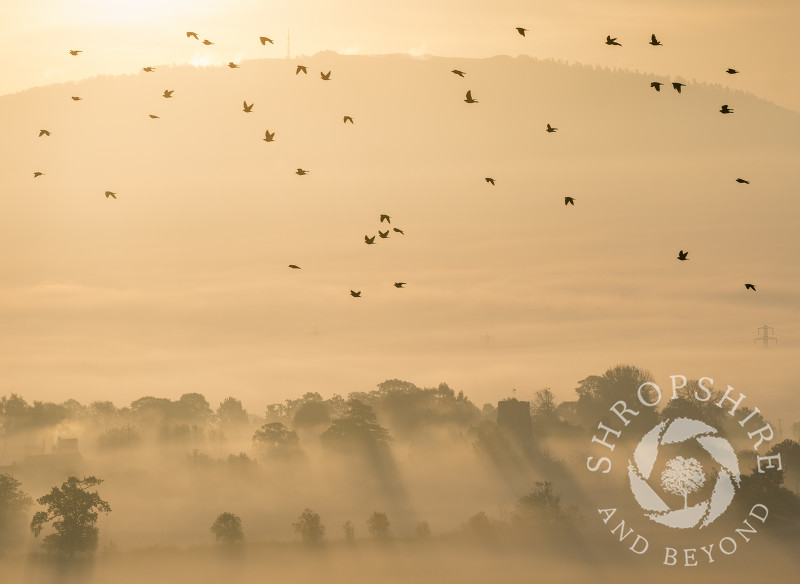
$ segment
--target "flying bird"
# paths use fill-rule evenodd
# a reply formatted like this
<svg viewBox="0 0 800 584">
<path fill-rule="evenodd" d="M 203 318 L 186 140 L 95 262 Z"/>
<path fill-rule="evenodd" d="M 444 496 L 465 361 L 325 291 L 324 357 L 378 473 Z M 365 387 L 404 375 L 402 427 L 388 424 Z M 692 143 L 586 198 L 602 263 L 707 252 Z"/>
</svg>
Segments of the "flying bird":
<svg viewBox="0 0 800 584">
<path fill-rule="evenodd" d="M 395 282 L 394 285 L 397 288 L 403 288 L 403 286 L 407 283 L 403 282 Z"/>
<path fill-rule="evenodd" d="M 266 142 L 270 142 L 274 141 L 275 132 L 270 133 L 267 129 L 265 133 L 265 138 L 262 139 Z"/>
<path fill-rule="evenodd" d="M 400 235 L 404 235 L 404 232 L 400 229 L 395 227 L 394 229 L 393 227 L 393 231 L 402 234 Z"/>
<path fill-rule="evenodd" d="M 392 222 L 391 221 L 391 217 L 385 214 L 381 214 L 380 217 L 380 222 L 383 222 L 384 220 L 388 223 Z"/>
<path fill-rule="evenodd" d="M 746 289 L 750 289 L 751 290 L 756 291 L 756 289 L 755 285 L 750 283 L 746 283 L 745 286 Z"/>
<path fill-rule="evenodd" d="M 174 91 L 175 90 L 165 90 L 163 94 L 163 97 L 166 98 L 171 98 Z"/>
<path fill-rule="evenodd" d="M 245 99 L 245 101 L 243 101 L 243 110 L 245 113 L 249 113 L 252 112 L 252 109 L 254 105 L 254 103 L 253 103 L 248 106 Z"/>
<path fill-rule="evenodd" d="M 654 81 L 650 83 L 650 87 L 653 87 L 655 90 L 660 92 L 660 89 L 663 84 L 664 86 L 664 83 Z"/>
<path fill-rule="evenodd" d="M 678 82 L 672 82 L 672 87 L 679 93 L 681 93 L 681 88 L 686 85 Z"/>
<path fill-rule="evenodd" d="M 271 44 L 274 44 L 272 39 L 262 36 L 258 38 L 263 46 L 264 45 L 268 42 Z"/>
<path fill-rule="evenodd" d="M 108 198 L 110 197 L 116 199 L 116 193 L 111 191 L 105 191 L 105 197 Z"/>
<path fill-rule="evenodd" d="M 202 41 L 204 45 L 208 46 L 209 45 L 213 45 L 214 43 L 206 39 L 205 39 Z"/>
<path fill-rule="evenodd" d="M 574 197 L 569 196 L 565 196 L 564 199 L 565 206 L 566 205 L 573 205 L 574 207 Z"/>
<path fill-rule="evenodd" d="M 521 36 L 526 37 L 525 32 L 529 30 L 521 27 L 516 27 L 516 29 Z"/>
<path fill-rule="evenodd" d="M 735 69 L 731 68 L 727 68 L 729 69 L 726 69 L 726 73 L 731 74 L 735 74 L 739 73 L 739 71 Z"/>
<path fill-rule="evenodd" d="M 189 31 L 186 33 L 187 38 L 192 37 L 193 37 L 197 40 L 199 40 L 197 33 Z"/>
<path fill-rule="evenodd" d="M 662 42 L 661 44 L 657 39 L 655 34 L 651 34 L 651 41 L 648 43 L 654 46 L 662 46 Z"/>
<path fill-rule="evenodd" d="M 77 96 L 73 96 L 70 98 L 74 101 L 78 101 L 82 99 L 82 98 Z"/>
<path fill-rule="evenodd" d="M 478 103 L 478 101 L 473 99 L 472 97 L 471 90 L 468 90 L 466 93 L 466 98 L 464 101 L 467 103 Z"/>
<path fill-rule="evenodd" d="M 239 65 L 233 62 L 229 62 L 228 65 L 229 68 L 239 68 Z"/>
<path fill-rule="evenodd" d="M 728 105 L 722 105 L 721 109 L 719 111 L 723 114 L 727 114 L 734 113 L 734 110 L 728 107 Z"/>
<path fill-rule="evenodd" d="M 383 232 L 379 230 L 378 233 L 381 239 L 382 238 L 388 238 L 389 234 L 389 230 L 387 230 L 384 232 Z"/>
<path fill-rule="evenodd" d="M 621 44 L 617 42 L 617 37 L 612 38 L 609 34 L 606 39 L 605 44 L 609 45 L 610 46 L 622 46 Z"/>
<path fill-rule="evenodd" d="M 321 79 L 324 80 L 330 80 L 331 71 L 328 71 L 327 74 L 320 72 Z"/>
<path fill-rule="evenodd" d="M 310 171 L 305 170 L 301 168 L 297 168 L 296 170 L 296 174 L 301 176 L 309 173 Z"/>
<path fill-rule="evenodd" d="M 45 174 L 42 172 L 38 172 L 38 171 L 33 173 L 35 179 L 36 178 L 43 175 Z"/>
<path fill-rule="evenodd" d="M 302 269 L 298 266 L 293 264 L 291 264 L 287 267 L 294 269 Z"/>
<path fill-rule="evenodd" d="M 301 71 L 305 74 L 307 74 L 307 66 L 299 65 L 297 65 L 296 74 L 296 75 L 300 73 Z"/>
<path fill-rule="evenodd" d="M 151 72 L 155 71 L 156 68 L 154 67 L 148 66 L 141 69 L 145 72 Z"/>
<path fill-rule="evenodd" d="M 495 179 L 490 177 L 486 177 L 485 180 L 486 182 L 492 184 L 494 187 L 495 183 Z"/>
<path fill-rule="evenodd" d="M 365 235 L 364 239 L 366 244 L 370 245 L 374 244 L 374 242 L 375 236 L 370 237 Z"/>
<path fill-rule="evenodd" d="M 149 113 L 149 117 L 152 119 L 159 119 L 159 117 L 158 115 L 150 114 Z"/>
<path fill-rule="evenodd" d="M 451 71 L 451 72 L 461 77 L 464 77 L 465 74 L 466 73 L 457 69 L 455 69 Z"/>
<path fill-rule="evenodd" d="M 737 178 L 736 181 L 738 183 L 750 184 L 750 181 L 741 178 Z"/>
<path fill-rule="evenodd" d="M 361 295 L 361 291 L 358 291 L 350 290 L 350 293 L 352 297 L 360 297 Z"/>
<path fill-rule="evenodd" d="M 345 115 L 343 118 L 343 123 L 347 123 L 348 121 L 352 124 L 354 124 L 353 118 L 350 116 Z"/>
<path fill-rule="evenodd" d="M 678 255 L 677 258 L 678 259 L 682 261 L 685 261 L 689 258 L 687 257 L 689 252 L 687 251 L 680 250 Z"/>
<path fill-rule="evenodd" d="M 81 50 L 69 50 L 69 53 L 73 56 L 77 56 L 78 54 L 84 52 Z"/>
<path fill-rule="evenodd" d="M 552 127 L 548 122 L 546 130 L 549 133 L 557 132 L 558 128 Z"/>
<path fill-rule="evenodd" d="M 50 136 L 51 135 L 50 131 L 49 131 L 45 129 L 41 129 L 39 132 L 38 137 L 46 136 Z"/>
</svg>

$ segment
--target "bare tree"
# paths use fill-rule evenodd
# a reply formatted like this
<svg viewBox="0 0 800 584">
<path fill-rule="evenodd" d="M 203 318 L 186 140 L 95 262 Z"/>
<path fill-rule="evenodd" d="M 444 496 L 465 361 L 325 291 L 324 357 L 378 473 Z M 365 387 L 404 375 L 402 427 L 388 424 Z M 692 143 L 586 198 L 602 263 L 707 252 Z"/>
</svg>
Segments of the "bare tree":
<svg viewBox="0 0 800 584">
<path fill-rule="evenodd" d="M 676 495 L 680 495 L 684 497 L 684 508 L 688 508 L 688 494 L 696 491 L 702 487 L 706 479 L 702 466 L 695 458 L 684 459 L 680 455 L 666 463 L 666 470 L 662 471 L 661 479 L 663 487 L 669 492 Z"/>
</svg>

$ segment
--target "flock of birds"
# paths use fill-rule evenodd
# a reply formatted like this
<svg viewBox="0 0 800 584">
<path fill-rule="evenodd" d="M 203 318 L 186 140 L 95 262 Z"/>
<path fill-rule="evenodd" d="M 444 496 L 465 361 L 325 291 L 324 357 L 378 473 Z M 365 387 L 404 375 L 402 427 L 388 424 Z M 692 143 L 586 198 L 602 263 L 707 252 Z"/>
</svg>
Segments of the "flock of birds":
<svg viewBox="0 0 800 584">
<path fill-rule="evenodd" d="M 608 35 L 604 44 L 611 46 L 622 46 L 616 37 Z M 472 105 L 480 102 L 472 96 L 472 90 L 467 90 L 464 102 Z M 295 71 L 295 75 L 308 74 L 308 66 L 298 64 Z M 251 113 L 255 104 L 244 100 L 242 112 Z M 275 141 L 275 132 L 266 131 L 265 136 L 262 140 L 269 143 Z M 680 250 L 677 257 L 678 261 L 688 261 L 688 251 Z M 653 33 L 648 44 L 654 46 L 664 46 Z M 671 82 L 673 89 L 680 94 L 685 84 L 678 82 Z M 659 93 L 665 83 L 654 81 L 649 85 Z M 320 71 L 320 78 L 324 81 L 331 81 L 331 71 L 324 72 Z M 365 235 L 364 240 L 366 245 L 374 245 L 376 236 Z M 273 40 L 265 36 L 260 36 L 259 40 L 262 45 L 274 44 Z M 380 214 L 380 223 L 391 224 L 391 216 L 384 214 Z M 378 237 L 383 240 L 389 237 L 390 231 L 387 227 L 386 231 L 378 230 Z M 718 111 L 723 114 L 731 114 L 735 111 L 725 104 Z M 571 196 L 564 196 L 564 205 L 575 205 L 575 198 Z M 163 91 L 162 98 L 169 99 L 173 97 L 174 90 L 167 89 Z M 200 41 L 199 35 L 192 31 L 186 31 L 186 37 Z M 455 68 L 450 72 L 462 78 L 468 74 L 464 71 Z M 343 115 L 343 124 L 354 124 L 354 118 L 348 115 Z M 51 137 L 51 132 L 46 129 L 40 129 L 38 137 Z M 547 122 L 545 130 L 548 133 L 556 133 L 558 129 Z M 309 170 L 297 167 L 295 174 L 302 176 L 309 174 Z M 105 190 L 105 198 L 117 199 L 116 192 Z M 529 30 L 522 27 L 516 27 L 516 31 L 524 38 Z M 152 66 L 145 66 L 142 70 L 147 73 L 152 73 L 157 69 Z M 361 291 L 350 290 L 350 296 L 357 298 L 361 297 Z M 485 181 L 493 186 L 495 185 L 495 177 L 485 177 Z M 741 72 L 733 68 L 727 68 L 726 73 L 733 75 Z M 72 49 L 68 53 L 73 56 L 77 56 L 84 51 Z M 741 178 L 735 178 L 736 182 L 742 184 L 751 184 L 748 180 Z M 751 283 L 745 283 L 745 289 L 755 291 L 756 287 Z M 235 69 L 240 67 L 236 62 L 228 62 L 228 68 Z M 207 46 L 216 44 L 208 39 L 202 39 L 202 44 Z M 394 282 L 395 288 L 403 288 L 407 282 Z M 404 235 L 404 231 L 394 226 L 391 231 Z M 298 270 L 303 268 L 295 264 L 289 264 L 288 268 Z M 36 171 L 32 175 L 37 178 L 46 174 L 40 171 Z M 71 99 L 76 102 L 81 100 L 81 96 L 72 96 Z M 159 119 L 159 115 L 149 114 L 150 119 Z"/>
</svg>

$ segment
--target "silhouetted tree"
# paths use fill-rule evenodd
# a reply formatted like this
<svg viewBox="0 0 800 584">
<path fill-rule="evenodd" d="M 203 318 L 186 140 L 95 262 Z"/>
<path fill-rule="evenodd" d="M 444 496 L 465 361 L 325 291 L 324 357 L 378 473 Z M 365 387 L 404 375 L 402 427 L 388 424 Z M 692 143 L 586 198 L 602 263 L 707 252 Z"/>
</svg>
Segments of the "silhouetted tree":
<svg viewBox="0 0 800 584">
<path fill-rule="evenodd" d="M 136 428 L 128 424 L 118 428 L 110 428 L 97 438 L 97 444 L 99 449 L 111 449 L 128 448 L 138 446 L 141 441 L 141 434 Z"/>
<path fill-rule="evenodd" d="M 308 544 L 315 545 L 321 543 L 323 537 L 325 532 L 325 527 L 322 523 L 319 515 L 307 508 L 301 514 L 296 522 L 293 523 L 293 527 L 296 532 L 300 533 L 304 542 Z"/>
<path fill-rule="evenodd" d="M 264 425 L 255 431 L 253 438 L 253 442 L 264 451 L 271 455 L 286 456 L 291 454 L 296 451 L 299 441 L 296 432 L 289 430 L 282 422 L 273 422 Z"/>
<path fill-rule="evenodd" d="M 350 520 L 346 520 L 342 526 L 343 531 L 345 538 L 346 542 L 352 543 L 355 539 L 355 530 L 354 526 Z"/>
<path fill-rule="evenodd" d="M 213 416 L 213 412 L 209 404 L 203 395 L 198 393 L 188 393 L 182 395 L 178 401 L 173 404 L 172 411 L 173 417 L 182 422 L 190 425 L 205 426 Z"/>
<path fill-rule="evenodd" d="M 367 524 L 368 530 L 372 536 L 378 539 L 383 539 L 387 538 L 389 534 L 390 522 L 386 513 L 374 511 L 367 520 Z"/>
<path fill-rule="evenodd" d="M 233 513 L 227 512 L 222 512 L 215 520 L 212 524 L 210 530 L 214 535 L 217 543 L 228 546 L 239 544 L 244 540 L 244 535 L 241 518 Z"/>
<path fill-rule="evenodd" d="M 113 402 L 109 401 L 96 401 L 91 403 L 87 409 L 89 417 L 97 424 L 103 427 L 109 426 L 117 421 L 119 414 L 117 409 Z"/>
<path fill-rule="evenodd" d="M 356 399 L 350 399 L 346 402 L 348 407 L 346 416 L 333 421 L 332 425 L 321 435 L 322 444 L 333 447 L 353 447 L 370 446 L 380 443 L 385 443 L 389 438 L 389 431 L 377 423 L 377 417 L 372 408 Z"/>
<path fill-rule="evenodd" d="M 576 506 L 563 507 L 561 503 L 561 497 L 555 490 L 550 481 L 536 481 L 533 490 L 519 499 L 516 506 L 514 521 L 518 526 L 538 528 L 542 526 L 572 528 L 580 526 L 583 522 L 583 517 Z"/>
<path fill-rule="evenodd" d="M 423 539 L 429 537 L 431 534 L 431 530 L 429 525 L 427 521 L 422 521 L 417 524 L 415 531 L 417 537 Z"/>
<path fill-rule="evenodd" d="M 91 476 L 81 479 L 71 476 L 59 487 L 53 487 L 49 493 L 37 499 L 37 503 L 47 506 L 47 511 L 39 511 L 34 514 L 30 527 L 34 536 L 38 538 L 45 524 L 52 522 L 55 532 L 43 537 L 42 546 L 49 551 L 61 553 L 71 556 L 78 552 L 92 552 L 97 548 L 99 532 L 96 523 L 100 512 L 107 513 L 111 511 L 109 503 L 103 500 L 97 492 L 88 490 L 101 484 L 102 480 Z"/>
<path fill-rule="evenodd" d="M 20 542 L 20 534 L 25 525 L 25 513 L 32 503 L 32 499 L 20 489 L 21 483 L 9 474 L 0 474 L 0 555 Z"/>
<path fill-rule="evenodd" d="M 243 407 L 241 401 L 232 397 L 228 397 L 220 403 L 216 413 L 217 419 L 222 430 L 235 430 L 244 426 L 248 423 L 248 415 L 246 411 Z"/>
</svg>

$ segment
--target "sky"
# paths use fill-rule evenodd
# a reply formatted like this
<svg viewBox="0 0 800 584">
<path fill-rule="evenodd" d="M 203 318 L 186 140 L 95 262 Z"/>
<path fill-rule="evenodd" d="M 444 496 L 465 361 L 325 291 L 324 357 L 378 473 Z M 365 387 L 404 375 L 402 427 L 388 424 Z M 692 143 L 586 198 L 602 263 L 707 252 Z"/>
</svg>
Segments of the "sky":
<svg viewBox="0 0 800 584">
<path fill-rule="evenodd" d="M 233 394 L 251 410 L 314 390 L 326 395 L 368 390 L 389 377 L 428 386 L 446 382 L 479 402 L 500 400 L 516 388 L 524 399 L 546 385 L 568 400 L 578 380 L 623 361 L 652 369 L 656 375 L 718 376 L 791 419 L 800 419 L 792 368 L 800 338 L 796 180 L 800 96 L 791 45 L 800 10 L 794 2 L 511 2 L 145 2 L 34 2 L 0 5 L 0 36 L 8 46 L 0 58 L 0 95 L 0 113 L 4 158 L 0 163 L 0 245 L 13 251 L 0 262 L 0 395 L 16 391 L 31 399 L 111 399 L 120 405 L 147 394 L 173 397 L 199 390 L 214 404 Z M 387 211 L 406 233 L 366 247 L 362 236 L 386 227 L 377 218 Z M 757 327 L 772 325 L 780 345 L 755 353 Z M 687 83 L 682 94 L 648 87 L 652 78 Z M 426 59 L 355 57 L 380 54 L 434 55 Z M 480 104 L 464 105 L 464 90 L 472 89 Z M 734 117 L 716 113 L 725 102 L 735 105 Z M 278 132 L 275 144 L 262 142 L 265 128 Z M 310 66 L 307 79 L 293 71 L 300 61 Z M 316 75 L 331 68 L 335 78 L 326 85 Z M 241 100 L 257 103 L 252 114 L 242 114 Z M 690 262 L 677 262 L 677 250 L 690 249 Z M 291 30 L 291 63 L 285 61 L 287 30 Z M 468 71 L 464 81 L 448 72 L 455 66 Z M 742 173 L 753 181 L 748 187 L 732 181 Z M 576 196 L 575 208 L 562 205 L 566 193 Z M 742 286 L 751 279 L 759 286 L 755 296 Z M 312 169 L 307 177 L 293 175 L 298 165 Z M 206 48 L 186 30 L 216 43 Z M 542 130 L 549 121 L 560 130 L 551 136 Z M 342 126 L 344 113 L 353 114 L 356 124 Z M 177 89 L 173 100 L 160 97 L 166 88 Z M 365 290 L 361 299 L 350 298 L 350 288 Z M 605 46 L 609 33 L 624 46 Z M 652 32 L 665 46 L 647 45 Z"/>
</svg>

